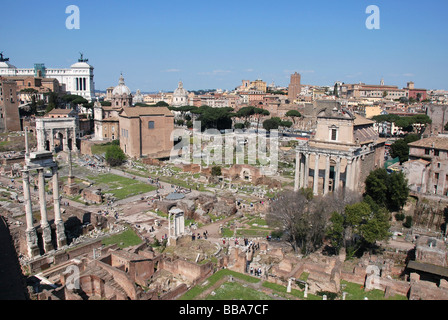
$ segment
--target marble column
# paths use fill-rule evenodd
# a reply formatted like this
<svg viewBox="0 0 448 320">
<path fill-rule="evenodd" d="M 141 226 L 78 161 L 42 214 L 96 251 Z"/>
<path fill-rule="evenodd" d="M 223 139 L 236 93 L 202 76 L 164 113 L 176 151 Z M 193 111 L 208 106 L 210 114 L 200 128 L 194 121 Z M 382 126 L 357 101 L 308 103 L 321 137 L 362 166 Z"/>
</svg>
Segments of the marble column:
<svg viewBox="0 0 448 320">
<path fill-rule="evenodd" d="M 56 227 L 56 233 L 57 247 L 60 248 L 67 244 L 67 239 L 66 239 L 64 223 L 61 216 L 60 203 L 59 194 L 58 167 L 52 167 L 53 189 L 54 214 L 55 223 Z"/>
<path fill-rule="evenodd" d="M 49 148 L 50 150 L 48 151 L 54 152 L 55 148 L 54 137 L 54 132 L 52 128 L 50 131 L 50 144 Z"/>
<path fill-rule="evenodd" d="M 54 249 L 51 240 L 51 227 L 48 222 L 46 202 L 45 184 L 44 169 L 40 168 L 41 169 L 37 169 L 38 173 L 38 179 L 39 199 L 40 203 L 41 223 L 42 234 L 43 238 L 44 249 L 45 253 Z"/>
<path fill-rule="evenodd" d="M 308 182 L 309 172 L 309 168 L 310 154 L 308 153 L 306 153 L 305 156 L 304 172 L 303 179 L 303 188 L 308 188 Z"/>
<path fill-rule="evenodd" d="M 46 142 L 45 131 L 42 129 L 36 129 L 37 133 L 38 149 L 38 151 L 44 151 L 46 147 Z"/>
<path fill-rule="evenodd" d="M 319 154 L 316 153 L 315 156 L 315 161 L 314 176 L 313 187 L 313 191 L 314 195 L 318 195 L 318 190 L 319 172 Z"/>
<path fill-rule="evenodd" d="M 29 179 L 30 175 L 28 170 L 23 170 L 22 172 L 23 182 L 24 200 L 26 216 L 26 222 L 27 226 L 26 233 L 26 238 L 28 250 L 28 254 L 30 258 L 33 258 L 40 255 L 40 251 L 38 245 L 38 240 L 36 230 L 34 227 L 34 224 L 32 210 L 32 204 L 30 188 L 30 183 Z"/>
<path fill-rule="evenodd" d="M 353 190 L 357 190 L 357 186 L 359 181 L 359 169 L 360 157 L 356 157 L 354 160 L 353 167 L 353 182 L 352 186 Z"/>
<path fill-rule="evenodd" d="M 185 233 L 185 222 L 184 213 L 181 213 L 179 219 L 179 234 L 182 235 Z"/>
<path fill-rule="evenodd" d="M 168 230 L 168 236 L 170 239 L 172 235 L 171 232 L 171 213 L 168 213 L 168 225 L 169 223 Z"/>
<path fill-rule="evenodd" d="M 330 155 L 326 155 L 326 161 L 324 186 L 324 190 L 323 194 L 325 195 L 328 194 L 329 190 L 330 171 Z"/>
<path fill-rule="evenodd" d="M 346 175 L 346 186 L 345 186 L 347 190 L 353 190 L 352 185 L 352 167 L 353 159 L 351 158 L 347 158 Z"/>
<path fill-rule="evenodd" d="M 339 191 L 340 179 L 340 172 L 341 158 L 338 156 L 336 160 L 335 176 L 334 181 L 334 192 L 338 192 Z"/>
<path fill-rule="evenodd" d="M 294 191 L 298 191 L 301 187 L 300 179 L 302 178 L 301 173 L 301 166 L 302 168 L 301 161 L 301 153 L 299 152 L 297 152 L 296 157 L 295 177 L 294 186 Z"/>
<path fill-rule="evenodd" d="M 67 151 L 69 150 L 68 141 L 68 131 L 66 128 L 64 133 L 63 140 L 63 151 Z"/>
</svg>

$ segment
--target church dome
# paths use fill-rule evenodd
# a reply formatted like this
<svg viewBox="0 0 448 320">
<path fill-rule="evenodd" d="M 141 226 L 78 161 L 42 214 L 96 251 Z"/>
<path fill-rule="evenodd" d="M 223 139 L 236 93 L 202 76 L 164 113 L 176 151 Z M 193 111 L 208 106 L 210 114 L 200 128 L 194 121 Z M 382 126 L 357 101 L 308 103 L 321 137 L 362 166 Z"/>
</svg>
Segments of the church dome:
<svg viewBox="0 0 448 320">
<path fill-rule="evenodd" d="M 119 84 L 113 90 L 112 95 L 122 95 L 124 94 L 129 96 L 130 94 L 131 96 L 131 91 L 125 84 L 123 76 L 121 75 L 119 79 Z"/>
<path fill-rule="evenodd" d="M 188 91 L 183 88 L 183 84 L 181 80 L 178 85 L 178 88 L 174 91 L 173 96 L 176 97 L 184 97 L 188 96 Z"/>
</svg>

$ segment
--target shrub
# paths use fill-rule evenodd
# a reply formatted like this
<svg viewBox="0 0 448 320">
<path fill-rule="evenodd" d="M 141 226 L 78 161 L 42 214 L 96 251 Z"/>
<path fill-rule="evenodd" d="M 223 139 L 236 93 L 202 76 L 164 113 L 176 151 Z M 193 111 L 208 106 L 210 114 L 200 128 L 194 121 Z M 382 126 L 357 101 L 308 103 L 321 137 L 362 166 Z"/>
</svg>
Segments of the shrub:
<svg viewBox="0 0 448 320">
<path fill-rule="evenodd" d="M 411 228 L 412 224 L 412 216 L 406 216 L 405 221 L 403 224 L 403 226 L 407 228 Z"/>
<path fill-rule="evenodd" d="M 211 172 L 212 176 L 220 176 L 222 175 L 222 171 L 220 166 L 213 166 Z"/>
<path fill-rule="evenodd" d="M 111 145 L 111 146 L 107 148 L 105 156 L 105 158 L 108 164 L 112 166 L 118 166 L 122 164 L 125 160 L 126 159 L 126 155 L 124 153 L 118 145 Z"/>
<path fill-rule="evenodd" d="M 404 221 L 405 217 L 406 216 L 402 213 L 397 213 L 396 215 L 395 213 L 395 217 L 397 221 Z"/>
</svg>

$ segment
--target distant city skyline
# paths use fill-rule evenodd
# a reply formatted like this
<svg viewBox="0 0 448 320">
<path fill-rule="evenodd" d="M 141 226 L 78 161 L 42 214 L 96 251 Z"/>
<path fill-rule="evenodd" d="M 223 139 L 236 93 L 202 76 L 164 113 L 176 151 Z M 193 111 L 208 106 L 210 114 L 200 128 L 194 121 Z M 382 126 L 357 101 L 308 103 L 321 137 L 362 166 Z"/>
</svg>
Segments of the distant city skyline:
<svg viewBox="0 0 448 320">
<path fill-rule="evenodd" d="M 40 2 L 18 0 L 2 4 L 5 14 L 0 23 L 0 49 L 12 64 L 19 68 L 33 67 L 34 63 L 44 63 L 47 68 L 66 68 L 77 61 L 81 51 L 95 69 L 95 90 L 103 90 L 116 85 L 122 72 L 127 86 L 134 92 L 139 89 L 144 92 L 173 91 L 181 80 L 187 90 L 214 89 L 233 90 L 245 79 L 250 80 L 261 79 L 287 88 L 291 76 L 295 71 L 301 74 L 303 84 L 325 86 L 335 82 L 377 84 L 383 79 L 386 85 L 404 86 L 412 80 L 417 88 L 448 90 L 448 65 L 445 58 L 448 48 L 448 23 L 445 17 L 448 7 L 447 1 L 429 0 L 423 4 L 415 0 L 397 1 L 374 0 L 369 2 L 356 0 L 336 1 L 278 1 L 274 3 L 263 0 L 238 2 L 173 1 L 152 3 L 147 1 L 116 2 L 77 0 L 73 1 L 55 0 Z M 370 3 L 380 8 L 381 29 L 368 30 L 364 24 L 368 16 L 365 12 Z M 80 30 L 66 29 L 66 7 L 76 5 L 80 11 Z"/>
</svg>

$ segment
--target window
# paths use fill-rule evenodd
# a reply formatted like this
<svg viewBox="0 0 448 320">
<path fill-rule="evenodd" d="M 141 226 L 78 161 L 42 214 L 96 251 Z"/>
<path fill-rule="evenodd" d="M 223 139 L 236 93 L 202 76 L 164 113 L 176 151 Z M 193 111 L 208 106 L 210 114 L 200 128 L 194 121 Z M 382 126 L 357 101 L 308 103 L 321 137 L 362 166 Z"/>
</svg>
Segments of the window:
<svg viewBox="0 0 448 320">
<path fill-rule="evenodd" d="M 148 124 L 148 129 L 154 129 L 154 121 L 149 121 Z"/>
<path fill-rule="evenodd" d="M 337 139 L 337 129 L 333 129 L 335 128 L 331 129 L 331 139 L 332 141 L 336 141 Z"/>
<path fill-rule="evenodd" d="M 425 149 L 425 155 L 430 155 L 430 149 Z"/>
<path fill-rule="evenodd" d="M 435 150 L 434 152 L 434 156 L 438 157 L 439 155 L 439 150 Z"/>
</svg>

